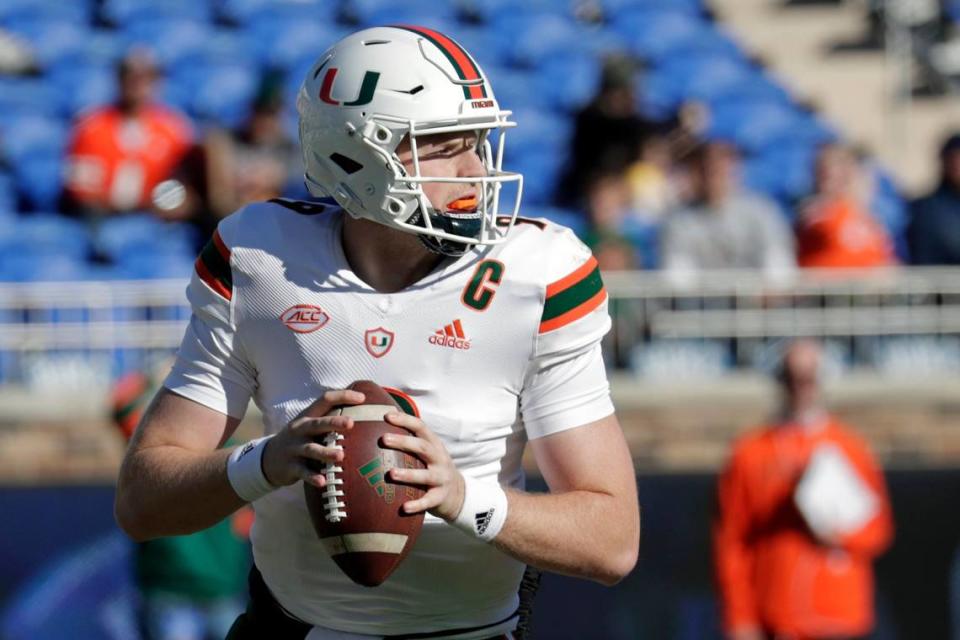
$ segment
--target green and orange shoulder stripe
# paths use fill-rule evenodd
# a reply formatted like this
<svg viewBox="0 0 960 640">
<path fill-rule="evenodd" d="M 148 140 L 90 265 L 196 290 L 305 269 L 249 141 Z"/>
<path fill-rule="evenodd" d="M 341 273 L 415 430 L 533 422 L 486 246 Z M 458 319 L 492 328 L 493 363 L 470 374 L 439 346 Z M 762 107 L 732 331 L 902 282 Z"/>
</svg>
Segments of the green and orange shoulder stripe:
<svg viewBox="0 0 960 640">
<path fill-rule="evenodd" d="M 198 276 L 205 284 L 221 297 L 231 301 L 233 290 L 232 274 L 230 264 L 231 252 L 220 236 L 219 230 L 216 230 L 211 239 L 202 250 L 195 263 L 195 269 Z"/>
<path fill-rule="evenodd" d="M 545 301 L 538 332 L 543 334 L 563 327 L 587 315 L 599 307 L 607 297 L 596 258 L 591 256 L 586 262 L 569 274 L 547 285 Z"/>
</svg>

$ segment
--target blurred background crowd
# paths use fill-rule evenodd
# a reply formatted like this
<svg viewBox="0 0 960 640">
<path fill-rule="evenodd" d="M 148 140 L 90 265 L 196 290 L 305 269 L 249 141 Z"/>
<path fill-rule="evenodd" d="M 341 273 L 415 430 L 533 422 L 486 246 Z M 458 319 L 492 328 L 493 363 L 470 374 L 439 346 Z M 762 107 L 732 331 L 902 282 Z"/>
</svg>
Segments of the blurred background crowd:
<svg viewBox="0 0 960 640">
<path fill-rule="evenodd" d="M 94 278 L 153 278 L 186 275 L 194 249 L 218 220 L 246 202 L 277 196 L 305 197 L 296 145 L 295 90 L 317 51 L 356 27 L 397 22 L 422 23 L 453 34 L 485 67 L 501 104 L 514 110 L 519 127 L 508 139 L 506 164 L 526 175 L 523 215 L 548 217 L 572 226 L 594 248 L 607 270 L 660 269 L 671 271 L 744 268 L 783 273 L 797 267 L 870 268 L 904 264 L 958 264 L 960 251 L 951 217 L 960 180 L 960 137 L 944 137 L 938 158 L 942 180 L 931 192 L 905 192 L 870 155 L 801 101 L 717 23 L 703 0 L 533 1 L 514 6 L 502 0 L 390 3 L 373 0 L 330 2 L 84 0 L 66 3 L 49 0 L 8 0 L 0 9 L 0 236 L 3 240 L 0 279 L 9 281 Z M 953 4 L 944 7 L 915 30 L 949 34 Z M 882 2 L 871 2 L 867 27 L 874 28 Z"/>
<path fill-rule="evenodd" d="M 547 217 L 572 227 L 593 249 L 605 271 L 662 270 L 674 284 L 688 282 L 699 273 L 739 268 L 786 280 L 803 268 L 871 270 L 899 265 L 956 265 L 960 259 L 960 233 L 953 221 L 960 210 L 960 138 L 942 130 L 938 149 L 928 149 L 926 165 L 938 165 L 938 183 L 904 189 L 859 140 L 854 142 L 794 92 L 719 21 L 706 0 L 535 0 L 514 6 L 505 0 L 415 1 L 400 5 L 381 1 L 147 0 L 8 0 L 0 10 L 0 282 L 141 280 L 187 277 L 197 251 L 220 219 L 245 203 L 277 196 L 305 198 L 296 133 L 295 92 L 316 52 L 358 26 L 418 22 L 455 36 L 482 64 L 502 105 L 513 110 L 519 127 L 507 137 L 506 166 L 526 175 L 522 215 Z M 916 34 L 914 91 L 949 91 L 950 69 L 923 61 L 948 57 L 955 8 L 948 1 L 923 14 L 920 0 L 903 1 L 916 8 L 903 18 L 907 34 Z M 884 2 L 862 3 L 864 48 L 883 46 Z M 613 362 L 631 367 L 633 339 L 622 338 Z M 17 376 L 0 364 L 0 377 Z"/>
<path fill-rule="evenodd" d="M 520 216 L 548 218 L 570 227 L 592 248 L 605 274 L 615 325 L 605 344 L 617 403 L 639 470 L 653 475 L 640 489 L 651 523 L 638 576 L 610 600 L 609 637 L 716 637 L 720 618 L 708 577 L 709 512 L 717 473 L 735 435 L 775 411 L 783 346 L 796 337 L 817 337 L 818 383 L 843 419 L 863 431 L 887 474 L 897 533 L 888 559 L 880 561 L 877 638 L 947 637 L 951 596 L 960 618 L 960 568 L 949 570 L 960 522 L 942 503 L 960 484 L 960 438 L 950 427 L 960 415 L 960 270 L 960 189 L 960 126 L 955 93 L 960 87 L 960 2 L 953 0 L 174 0 L 0 0 L 0 468 L 0 485 L 23 485 L 0 493 L 0 511 L 23 512 L 56 502 L 58 517 L 87 515 L 74 533 L 85 542 L 113 528 L 106 493 L 42 492 L 41 483 L 111 485 L 122 440 L 107 417 L 127 431 L 180 339 L 188 313 L 182 286 L 217 222 L 245 203 L 277 197 L 306 198 L 297 138 L 296 90 L 321 50 L 365 25 L 418 24 L 449 34 L 474 55 L 488 76 L 497 99 L 519 125 L 506 135 L 504 167 L 525 176 Z M 22 586 L 49 557 L 36 540 L 63 541 L 40 524 L 24 524 L 0 553 L 0 600 L 18 586 L 17 598 L 0 619 L 0 631 L 37 629 L 45 611 L 96 609 L 114 638 L 134 637 L 109 600 L 124 585 L 117 564 L 139 558 L 113 538 L 82 548 L 56 571 Z M 549 592 L 547 609 L 598 596 L 576 584 Z M 922 510 L 936 511 L 937 527 L 922 527 Z M 102 632 L 71 632 L 71 637 L 103 637 Z"/>
</svg>

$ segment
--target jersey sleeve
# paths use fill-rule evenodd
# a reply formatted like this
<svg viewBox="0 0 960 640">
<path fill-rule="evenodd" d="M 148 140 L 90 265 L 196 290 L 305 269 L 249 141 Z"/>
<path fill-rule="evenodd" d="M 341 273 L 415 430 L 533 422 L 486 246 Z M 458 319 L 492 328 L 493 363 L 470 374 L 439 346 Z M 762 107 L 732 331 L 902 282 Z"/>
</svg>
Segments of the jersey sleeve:
<svg viewBox="0 0 960 640">
<path fill-rule="evenodd" d="M 570 230 L 558 227 L 546 231 L 554 235 L 550 242 L 550 255 L 545 265 L 542 313 L 537 331 L 534 353 L 527 371 L 521 396 L 521 412 L 528 437 L 533 439 L 589 423 L 612 414 L 613 407 L 601 351 L 600 342 L 611 326 L 607 305 L 607 293 L 604 287 L 597 262 L 589 250 Z"/>
<path fill-rule="evenodd" d="M 244 415 L 250 398 L 256 387 L 256 371 L 246 358 L 237 335 L 233 312 L 233 286 L 230 259 L 231 252 L 218 229 L 196 260 L 194 272 L 187 288 L 187 296 L 192 308 L 192 315 L 172 369 L 163 385 L 173 392 L 221 413 L 240 419 Z"/>
</svg>

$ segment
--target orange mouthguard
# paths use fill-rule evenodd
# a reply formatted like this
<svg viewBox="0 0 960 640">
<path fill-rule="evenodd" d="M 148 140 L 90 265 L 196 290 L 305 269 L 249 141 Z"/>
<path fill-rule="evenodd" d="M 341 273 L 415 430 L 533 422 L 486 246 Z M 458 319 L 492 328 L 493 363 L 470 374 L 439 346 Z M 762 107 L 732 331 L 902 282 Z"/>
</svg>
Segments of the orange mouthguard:
<svg viewBox="0 0 960 640">
<path fill-rule="evenodd" d="M 474 211 L 477 207 L 478 202 L 476 196 L 470 196 L 457 199 L 447 204 L 447 210 L 454 211 Z"/>
</svg>

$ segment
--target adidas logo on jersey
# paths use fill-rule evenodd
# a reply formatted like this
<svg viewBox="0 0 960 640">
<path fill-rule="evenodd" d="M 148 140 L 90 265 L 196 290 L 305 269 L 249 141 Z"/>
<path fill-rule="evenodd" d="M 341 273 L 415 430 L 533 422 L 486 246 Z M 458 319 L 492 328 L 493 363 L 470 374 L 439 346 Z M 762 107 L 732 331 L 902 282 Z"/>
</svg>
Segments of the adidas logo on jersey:
<svg viewBox="0 0 960 640">
<path fill-rule="evenodd" d="M 471 346 L 470 340 L 466 338 L 460 320 L 456 319 L 452 324 L 448 324 L 442 329 L 438 330 L 428 338 L 428 342 L 437 346 L 453 348 L 463 350 L 469 350 Z"/>
</svg>

